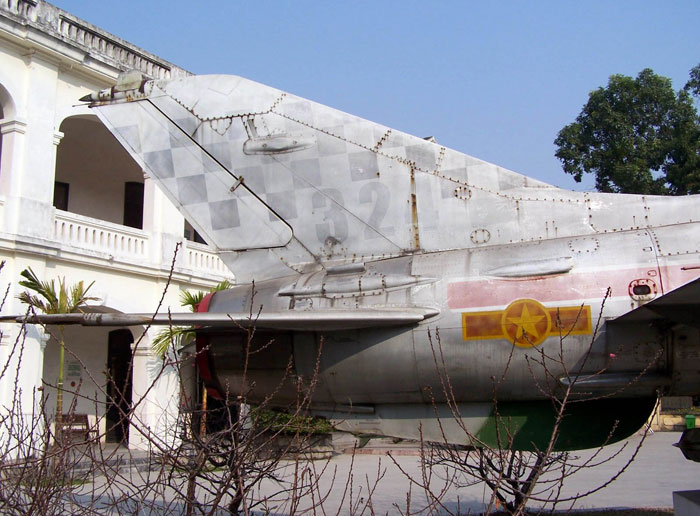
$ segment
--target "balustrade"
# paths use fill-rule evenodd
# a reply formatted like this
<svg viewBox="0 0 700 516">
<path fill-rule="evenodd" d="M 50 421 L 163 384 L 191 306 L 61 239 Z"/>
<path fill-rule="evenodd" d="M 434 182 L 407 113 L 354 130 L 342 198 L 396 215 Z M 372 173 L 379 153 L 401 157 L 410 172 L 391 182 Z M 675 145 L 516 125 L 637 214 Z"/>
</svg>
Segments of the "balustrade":
<svg viewBox="0 0 700 516">
<path fill-rule="evenodd" d="M 137 69 L 150 78 L 160 79 L 189 74 L 186 71 L 132 45 L 48 3 L 39 3 L 35 0 L 0 0 L 0 11 L 21 19 L 30 25 L 37 26 L 40 30 L 49 34 L 58 36 L 64 40 L 87 50 L 93 57 L 104 58 L 108 61 L 116 62 L 128 69 Z"/>
<path fill-rule="evenodd" d="M 231 272 L 214 252 L 210 251 L 206 246 L 189 241 L 186 242 L 187 260 L 187 265 L 190 269 L 210 274 L 219 275 L 230 276 Z"/>
<path fill-rule="evenodd" d="M 37 2 L 33 0 L 0 0 L 0 8 L 8 11 L 16 15 L 35 21 L 36 17 L 36 10 Z"/>
<path fill-rule="evenodd" d="M 59 210 L 56 210 L 54 226 L 54 238 L 66 248 L 84 249 L 108 255 L 109 257 L 138 264 L 150 263 L 150 235 L 143 231 Z M 231 277 L 231 273 L 217 255 L 204 245 L 192 242 L 186 240 L 184 262 L 180 265 L 197 274 L 209 276 Z"/>
<path fill-rule="evenodd" d="M 113 257 L 117 257 L 142 262 L 148 258 L 148 236 L 142 231 L 70 213 L 57 210 L 55 218 L 54 233 L 54 238 L 63 244 L 69 246 L 108 254 Z"/>
</svg>

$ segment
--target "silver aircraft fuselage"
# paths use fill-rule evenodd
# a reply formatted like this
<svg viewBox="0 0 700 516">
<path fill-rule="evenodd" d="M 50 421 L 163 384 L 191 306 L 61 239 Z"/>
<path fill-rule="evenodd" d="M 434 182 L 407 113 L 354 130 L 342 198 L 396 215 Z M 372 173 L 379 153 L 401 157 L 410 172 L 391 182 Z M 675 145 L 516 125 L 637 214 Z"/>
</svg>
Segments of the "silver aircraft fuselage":
<svg viewBox="0 0 700 516">
<path fill-rule="evenodd" d="M 538 435 L 551 429 L 551 397 L 572 385 L 571 392 L 591 398 L 572 414 L 560 448 L 584 447 L 605 441 L 616 418 L 626 420 L 614 439 L 628 435 L 646 420 L 658 394 L 700 395 L 700 346 L 697 311 L 700 269 L 700 197 L 669 198 L 565 191 L 442 146 L 242 78 L 231 76 L 196 76 L 173 80 L 141 81 L 131 77 L 111 89 L 86 97 L 110 131 L 176 205 L 236 275 L 240 285 L 209 297 L 202 307 L 198 342 L 200 370 L 213 394 L 241 393 L 254 402 L 270 397 L 282 408 L 296 401 L 298 380 L 317 378 L 311 404 L 312 411 L 333 418 L 340 427 L 359 432 L 469 443 L 464 431 L 488 442 L 497 414 L 511 416 L 524 436 L 516 447 L 541 446 Z M 252 355 L 247 353 L 248 333 L 227 323 L 258 312 Z"/>
</svg>

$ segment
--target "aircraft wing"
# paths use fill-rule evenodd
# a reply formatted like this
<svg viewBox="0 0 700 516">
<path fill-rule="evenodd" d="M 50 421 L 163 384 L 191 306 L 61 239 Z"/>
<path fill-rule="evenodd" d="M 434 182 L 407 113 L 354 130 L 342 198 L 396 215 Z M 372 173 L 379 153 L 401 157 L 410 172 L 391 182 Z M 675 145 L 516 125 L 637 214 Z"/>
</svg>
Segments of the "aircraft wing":
<svg viewBox="0 0 700 516">
<path fill-rule="evenodd" d="M 700 329 L 700 278 L 692 281 L 613 320 L 608 323 L 614 325 L 634 323 L 635 324 L 667 321 L 671 323 L 681 324 Z"/>
<path fill-rule="evenodd" d="M 33 324 L 99 326 L 122 327 L 126 326 L 153 325 L 194 326 L 217 328 L 242 329 L 254 327 L 267 329 L 286 330 L 328 331 L 397 326 L 416 324 L 438 313 L 438 311 L 428 308 L 398 308 L 392 309 L 332 310 L 297 311 L 250 313 L 213 313 L 209 312 L 189 313 L 126 314 L 120 313 L 83 313 L 61 314 L 42 314 L 23 316 L 0 316 L 0 322 L 5 321 Z"/>
</svg>

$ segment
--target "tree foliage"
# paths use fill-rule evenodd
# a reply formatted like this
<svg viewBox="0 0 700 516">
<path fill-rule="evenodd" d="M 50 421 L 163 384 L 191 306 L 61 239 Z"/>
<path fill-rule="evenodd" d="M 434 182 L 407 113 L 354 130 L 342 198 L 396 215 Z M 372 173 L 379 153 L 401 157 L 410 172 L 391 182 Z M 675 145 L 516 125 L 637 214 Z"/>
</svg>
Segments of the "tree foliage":
<svg viewBox="0 0 700 516">
<path fill-rule="evenodd" d="M 690 79 L 686 84 L 684 88 L 685 91 L 689 92 L 696 97 L 700 98 L 700 63 L 690 71 Z"/>
<path fill-rule="evenodd" d="M 700 192 L 700 120 L 691 95 L 700 96 L 700 64 L 690 72 L 690 79 L 682 90 L 674 92 L 670 79 L 655 74 L 651 69 L 643 69 L 636 78 L 622 75 L 611 76 L 606 87 L 601 87 L 591 92 L 588 101 L 574 122 L 564 127 L 559 133 L 554 143 L 557 147 L 556 156 L 563 164 L 564 171 L 580 182 L 584 173 L 595 174 L 597 190 L 604 192 L 681 195 Z"/>
<path fill-rule="evenodd" d="M 152 348 L 155 354 L 159 356 L 164 356 L 170 347 L 178 345 L 185 339 L 193 337 L 194 333 L 192 327 L 172 326 L 163 329 L 156 334 L 152 342 Z M 195 312 L 198 306 L 205 297 L 205 293 L 201 291 L 189 291 L 185 290 L 180 293 L 180 300 L 181 306 L 188 308 L 191 312 Z M 233 287 L 232 283 L 227 280 L 223 280 L 209 290 L 210 293 L 225 290 Z"/>
<path fill-rule="evenodd" d="M 26 268 L 19 274 L 24 278 L 18 285 L 29 289 L 19 294 L 18 299 L 32 308 L 47 314 L 64 314 L 82 312 L 88 301 L 99 299 L 87 295 L 94 282 L 90 283 L 86 288 L 82 280 L 69 287 L 66 285 L 65 278 L 59 278 L 57 290 L 54 280 L 46 281 L 40 281 L 31 268 Z M 63 329 L 63 325 L 58 325 L 57 339 L 59 346 L 59 366 L 57 382 L 56 413 L 57 422 L 61 422 L 63 415 L 63 392 L 64 370 L 65 344 Z"/>
<path fill-rule="evenodd" d="M 27 268 L 19 274 L 25 279 L 18 284 L 30 290 L 21 293 L 18 297 L 20 301 L 46 314 L 64 314 L 81 312 L 87 301 L 99 299 L 86 295 L 94 282 L 85 287 L 83 280 L 67 288 L 64 278 L 59 278 L 57 290 L 54 280 L 46 281 L 40 281 L 31 268 Z M 36 292 L 32 294 L 28 291 Z"/>
</svg>

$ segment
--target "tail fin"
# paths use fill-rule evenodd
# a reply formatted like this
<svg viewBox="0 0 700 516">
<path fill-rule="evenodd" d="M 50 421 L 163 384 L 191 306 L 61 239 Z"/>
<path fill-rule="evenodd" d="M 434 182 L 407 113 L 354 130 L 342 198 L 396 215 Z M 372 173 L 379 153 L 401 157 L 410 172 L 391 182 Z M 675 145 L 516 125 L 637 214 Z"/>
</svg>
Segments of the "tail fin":
<svg viewBox="0 0 700 516">
<path fill-rule="evenodd" d="M 465 211 L 482 209 L 466 200 L 480 196 L 498 207 L 500 191 L 544 184 L 441 146 L 236 76 L 197 76 L 180 79 L 147 83 L 139 101 L 96 103 L 100 118 L 141 165 L 154 178 L 208 242 L 216 247 L 230 267 L 245 255 L 257 278 L 333 263 L 370 260 L 418 251 L 462 247 L 469 243 L 463 225 Z"/>
</svg>

